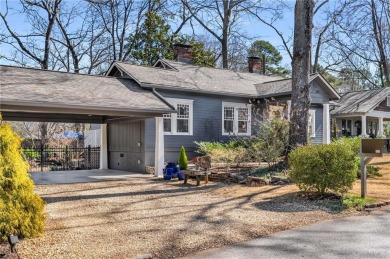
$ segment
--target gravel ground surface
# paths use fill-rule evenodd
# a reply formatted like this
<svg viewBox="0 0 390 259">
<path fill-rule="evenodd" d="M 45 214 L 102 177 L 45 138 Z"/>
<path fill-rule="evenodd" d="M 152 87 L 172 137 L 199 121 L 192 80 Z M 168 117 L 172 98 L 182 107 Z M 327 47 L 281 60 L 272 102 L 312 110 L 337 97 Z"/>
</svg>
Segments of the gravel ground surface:
<svg viewBox="0 0 390 259">
<path fill-rule="evenodd" d="M 17 246 L 21 258 L 129 258 L 149 254 L 156 258 L 173 258 L 206 249 L 244 241 L 272 233 L 350 214 L 336 214 L 312 201 L 305 201 L 296 196 L 297 189 L 294 185 L 251 187 L 213 183 L 196 187 L 194 181 L 190 181 L 190 185 L 183 185 L 181 181 L 164 182 L 160 179 L 130 179 L 132 180 L 90 183 L 36 186 L 36 190 L 46 201 L 47 220 L 46 233 L 42 237 L 23 241 Z M 0 253 L 5 250 L 7 246 L 1 245 Z M 6 258 L 13 258 L 8 254 Z"/>
</svg>

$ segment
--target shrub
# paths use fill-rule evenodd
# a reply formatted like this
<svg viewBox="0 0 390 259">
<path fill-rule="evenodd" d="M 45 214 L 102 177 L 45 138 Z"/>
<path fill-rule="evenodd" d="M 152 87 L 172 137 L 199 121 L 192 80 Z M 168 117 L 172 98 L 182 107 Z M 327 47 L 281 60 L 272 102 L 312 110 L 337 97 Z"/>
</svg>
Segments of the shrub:
<svg viewBox="0 0 390 259">
<path fill-rule="evenodd" d="M 308 192 L 316 192 L 320 193 L 331 192 L 342 194 L 346 193 L 351 188 L 356 178 L 357 167 L 354 153 L 348 146 L 337 144 L 330 144 L 328 145 L 320 145 L 299 147 L 291 152 L 289 158 L 289 163 L 291 167 L 290 177 L 294 183 L 296 183 L 301 190 Z"/>
<path fill-rule="evenodd" d="M 232 163 L 236 163 L 238 164 L 242 162 L 246 162 L 251 160 L 252 156 L 249 149 L 244 147 L 246 142 L 242 140 L 234 140 L 226 143 L 220 142 L 193 142 L 198 146 L 197 153 L 203 155 L 209 155 L 214 163 L 224 163 L 227 170 L 230 168 Z"/>
<path fill-rule="evenodd" d="M 349 137 L 344 137 L 333 140 L 333 143 L 336 144 L 344 145 L 348 147 L 353 151 L 355 156 L 360 157 L 361 138 L 359 135 L 358 137 L 348 138 Z"/>
<path fill-rule="evenodd" d="M 374 166 L 370 164 L 368 164 L 367 166 L 366 164 L 367 177 L 380 177 L 383 175 L 380 173 L 379 172 L 381 168 L 376 166 Z"/>
<path fill-rule="evenodd" d="M 194 143 L 198 146 L 197 150 L 195 152 L 201 155 L 210 155 L 211 152 L 216 149 L 222 149 L 227 145 L 221 142 L 199 142 L 195 141 Z"/>
<path fill-rule="evenodd" d="M 39 152 L 38 152 L 33 149 L 26 149 L 25 148 L 24 153 L 27 159 L 31 160 L 32 159 L 40 159 L 41 156 Z"/>
<path fill-rule="evenodd" d="M 181 147 L 180 155 L 178 163 L 180 168 L 180 170 L 186 170 L 188 167 L 188 160 L 186 155 L 184 146 Z"/>
<path fill-rule="evenodd" d="M 30 237 L 39 236 L 44 230 L 44 205 L 43 201 L 38 195 L 34 193 L 34 185 L 28 174 L 28 164 L 24 161 L 20 147 L 21 143 L 21 138 L 14 132 L 8 124 L 2 124 L 0 120 L 0 235 L 3 240 L 10 234 L 15 234 L 21 237 Z"/>
<path fill-rule="evenodd" d="M 343 206 L 347 209 L 355 209 L 360 210 L 364 209 L 365 205 L 368 203 L 372 203 L 376 201 L 375 199 L 371 198 L 362 198 L 358 196 L 354 195 L 345 195 L 347 196 L 343 197 Z"/>
<path fill-rule="evenodd" d="M 284 120 L 278 119 L 274 119 L 270 121 L 262 124 L 258 134 L 258 138 L 257 142 L 253 142 L 252 147 L 253 153 L 255 153 L 257 157 L 267 162 L 270 168 L 273 168 L 277 163 L 280 156 L 284 155 L 287 150 L 288 146 L 289 122 Z"/>
</svg>

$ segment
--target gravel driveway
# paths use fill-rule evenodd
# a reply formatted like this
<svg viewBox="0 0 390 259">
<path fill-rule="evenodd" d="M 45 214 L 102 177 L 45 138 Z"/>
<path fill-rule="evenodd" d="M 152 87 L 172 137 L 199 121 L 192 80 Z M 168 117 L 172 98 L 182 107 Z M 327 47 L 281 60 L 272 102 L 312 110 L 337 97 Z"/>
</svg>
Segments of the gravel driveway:
<svg viewBox="0 0 390 259">
<path fill-rule="evenodd" d="M 131 258 L 149 253 L 155 258 L 173 258 L 206 249 L 248 240 L 275 232 L 345 215 L 332 213 L 313 202 L 305 202 L 293 195 L 297 190 L 295 185 L 251 187 L 213 183 L 196 187 L 193 180 L 190 185 L 183 185 L 181 181 L 164 182 L 160 179 L 133 179 L 129 180 L 89 183 L 37 186 L 36 190 L 46 201 L 47 220 L 46 231 L 43 237 L 22 241 L 17 247 L 22 258 Z"/>
</svg>

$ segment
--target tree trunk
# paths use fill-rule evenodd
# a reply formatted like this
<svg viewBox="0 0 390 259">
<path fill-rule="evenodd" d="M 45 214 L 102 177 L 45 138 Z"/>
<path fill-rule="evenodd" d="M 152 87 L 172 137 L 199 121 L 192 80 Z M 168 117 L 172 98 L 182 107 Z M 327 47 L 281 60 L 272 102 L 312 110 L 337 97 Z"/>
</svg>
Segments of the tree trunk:
<svg viewBox="0 0 390 259">
<path fill-rule="evenodd" d="M 373 30 L 375 36 L 375 40 L 378 48 L 380 58 L 380 62 L 379 66 L 382 82 L 382 87 L 390 87 L 390 71 L 388 67 L 388 63 L 384 47 L 382 35 L 383 35 L 381 21 L 378 17 L 378 15 L 376 9 L 377 8 L 375 4 L 374 0 L 372 0 L 371 3 L 371 11 Z M 385 82 L 383 82 L 383 75 L 385 79 Z"/>
<path fill-rule="evenodd" d="M 310 55 L 311 45 L 313 11 L 314 4 L 313 0 L 297 0 L 295 5 L 294 32 L 294 44 L 292 66 L 292 90 L 291 111 L 290 115 L 291 121 L 289 138 L 290 146 L 290 150 L 308 143 L 308 114 L 310 101 L 309 96 Z"/>
<path fill-rule="evenodd" d="M 230 22 L 231 6 L 231 2 L 226 0 L 224 2 L 223 0 L 224 14 L 223 18 L 222 35 L 222 43 L 222 61 L 223 68 L 227 69 L 229 64 L 228 63 L 228 42 L 229 34 Z"/>
</svg>

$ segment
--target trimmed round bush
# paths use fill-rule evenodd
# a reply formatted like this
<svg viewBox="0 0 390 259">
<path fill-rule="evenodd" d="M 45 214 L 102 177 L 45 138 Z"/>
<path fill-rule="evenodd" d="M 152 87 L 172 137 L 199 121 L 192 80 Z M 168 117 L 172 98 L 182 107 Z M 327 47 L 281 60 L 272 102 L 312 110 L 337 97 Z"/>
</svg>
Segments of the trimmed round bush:
<svg viewBox="0 0 390 259">
<path fill-rule="evenodd" d="M 4 124 L 0 122 L 0 237 L 5 240 L 8 235 L 14 234 L 23 237 L 32 237 L 39 236 L 44 230 L 44 221 L 45 217 L 44 210 L 44 202 L 38 195 L 34 193 L 34 185 L 28 173 L 28 165 L 22 156 L 21 143 L 21 139 L 11 128 L 8 124 Z"/>
<path fill-rule="evenodd" d="M 289 162 L 291 169 L 290 177 L 294 183 L 298 186 L 300 190 L 307 192 L 315 192 L 319 193 L 332 192 L 342 194 L 346 193 L 351 188 L 356 178 L 357 165 L 355 161 L 355 153 L 347 146 L 339 144 L 330 144 L 328 145 L 316 145 L 300 147 L 292 151 L 289 156 Z"/>
</svg>

